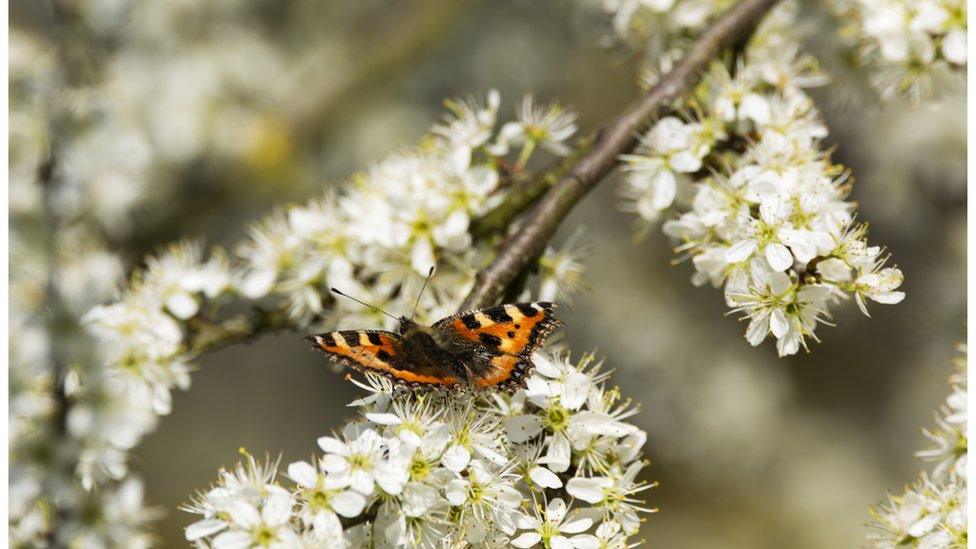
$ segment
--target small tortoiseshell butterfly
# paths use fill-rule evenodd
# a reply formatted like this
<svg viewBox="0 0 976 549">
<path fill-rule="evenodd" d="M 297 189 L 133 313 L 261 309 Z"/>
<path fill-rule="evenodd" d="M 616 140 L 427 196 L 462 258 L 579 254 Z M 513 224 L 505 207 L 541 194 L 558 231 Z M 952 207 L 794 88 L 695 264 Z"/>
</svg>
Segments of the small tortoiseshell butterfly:
<svg viewBox="0 0 976 549">
<path fill-rule="evenodd" d="M 534 302 L 500 305 L 457 314 L 443 319 L 428 327 L 405 317 L 399 317 L 399 333 L 377 330 L 344 330 L 325 333 L 307 337 L 318 349 L 326 353 L 335 363 L 362 371 L 384 375 L 399 383 L 412 387 L 479 388 L 493 387 L 512 388 L 519 386 L 532 367 L 531 356 L 544 342 L 553 329 L 563 324 L 552 315 L 557 304 L 548 302 Z M 384 313 L 388 313 L 358 300 L 349 298 Z M 337 290 L 332 288 L 333 292 L 348 297 Z"/>
</svg>

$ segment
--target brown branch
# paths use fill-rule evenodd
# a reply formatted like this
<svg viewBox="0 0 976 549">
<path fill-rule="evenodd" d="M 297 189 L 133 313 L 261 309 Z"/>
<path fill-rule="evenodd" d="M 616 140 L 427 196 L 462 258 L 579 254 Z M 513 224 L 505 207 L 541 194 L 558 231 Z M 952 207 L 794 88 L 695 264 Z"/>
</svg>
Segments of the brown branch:
<svg viewBox="0 0 976 549">
<path fill-rule="evenodd" d="M 242 313 L 220 321 L 213 320 L 201 315 L 192 318 L 187 321 L 188 333 L 186 337 L 188 351 L 191 356 L 195 356 L 214 351 L 239 343 L 251 341 L 262 335 L 293 328 L 286 310 L 282 308 L 267 310 L 255 307 L 248 313 Z"/>
<path fill-rule="evenodd" d="M 776 4 L 777 0 L 742 0 L 731 8 L 697 39 L 683 57 L 648 93 L 628 106 L 624 112 L 597 132 L 597 138 L 589 150 L 569 172 L 547 191 L 528 214 L 519 231 L 506 242 L 493 262 L 478 275 L 474 287 L 462 303 L 460 311 L 496 303 L 510 282 L 532 261 L 541 254 L 568 212 L 617 165 L 619 156 L 633 148 L 637 141 L 636 135 L 672 101 L 687 93 L 699 80 L 703 72 L 722 50 L 743 42 L 749 38 L 763 16 Z"/>
<path fill-rule="evenodd" d="M 581 158 L 589 149 L 594 140 L 594 136 L 588 136 L 577 141 L 574 153 L 559 162 L 554 166 L 530 177 L 527 181 L 515 180 L 503 202 L 472 223 L 471 234 L 473 238 L 481 238 L 493 235 L 502 234 L 516 218 L 535 203 L 546 191 L 557 183 Z"/>
</svg>

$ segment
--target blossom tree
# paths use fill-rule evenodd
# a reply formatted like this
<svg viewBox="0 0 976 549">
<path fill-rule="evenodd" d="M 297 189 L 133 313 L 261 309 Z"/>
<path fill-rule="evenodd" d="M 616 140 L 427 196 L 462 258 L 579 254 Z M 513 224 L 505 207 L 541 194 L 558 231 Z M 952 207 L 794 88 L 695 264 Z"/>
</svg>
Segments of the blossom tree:
<svg viewBox="0 0 976 549">
<path fill-rule="evenodd" d="M 829 132 L 807 90 L 827 82 L 815 59 L 800 48 L 798 5 L 772 0 L 646 2 L 606 1 L 615 42 L 640 54 L 642 95 L 596 130 L 583 131 L 575 110 L 525 94 L 513 118 L 502 115 L 497 91 L 447 102 L 447 112 L 416 146 L 400 149 L 340 186 L 300 204 L 282 207 L 250 226 L 227 250 L 188 240 L 167 245 L 132 269 L 119 289 L 125 259 L 110 251 L 112 243 L 138 231 L 140 208 L 168 199 L 147 182 L 203 153 L 246 158 L 255 169 L 273 167 L 275 150 L 288 145 L 275 122 L 262 115 L 261 98 L 279 91 L 241 67 L 256 62 L 268 76 L 287 62 L 244 34 L 234 37 L 250 54 L 209 67 L 187 58 L 178 68 L 198 89 L 156 82 L 150 69 L 138 87 L 120 77 L 135 63 L 121 55 L 112 63 L 105 92 L 77 73 L 70 35 L 55 47 L 12 35 L 11 194 L 13 272 L 11 278 L 11 540 L 23 546 L 147 546 L 147 526 L 158 513 L 143 503 L 142 484 L 130 466 L 129 452 L 172 408 L 172 391 L 189 389 L 193 361 L 206 353 L 281 330 L 298 334 L 350 326 L 393 328 L 384 312 L 420 309 L 433 319 L 500 303 L 570 299 L 583 285 L 587 244 L 552 241 L 568 213 L 615 170 L 622 172 L 623 209 L 636 215 L 640 234 L 659 224 L 692 269 L 692 284 L 720 287 L 727 307 L 748 321 L 744 339 L 756 347 L 771 335 L 779 357 L 809 350 L 832 308 L 853 300 L 859 310 L 902 301 L 902 273 L 872 241 L 848 196 L 853 179 L 823 143 Z M 258 458 L 249 454 L 188 501 L 186 539 L 199 547 L 396 546 L 629 547 L 653 508 L 644 500 L 654 484 L 644 479 L 646 433 L 630 421 L 640 407 L 612 382 L 600 358 L 553 344 L 536 353 L 523 388 L 456 392 L 404 388 L 371 373 L 351 379 L 362 389 L 353 418 L 316 440 L 320 451 L 306 459 Z M 920 63 L 951 70 L 965 69 L 965 19 L 949 1 L 921 9 L 896 0 L 835 5 L 858 30 L 859 47 L 880 51 L 880 71 L 908 73 L 878 81 L 883 95 L 916 93 Z M 148 28 L 135 42 L 164 37 L 178 26 L 146 5 L 126 7 Z M 105 33 L 117 17 L 82 2 L 75 15 Z M 156 104 L 140 125 L 122 125 L 157 92 L 180 118 Z M 254 130 L 227 150 L 217 135 L 233 121 Z M 376 307 L 333 296 L 334 286 Z M 106 149 L 119 156 L 109 163 L 92 159 Z M 907 26 L 892 10 L 913 14 Z M 438 273 L 421 293 L 431 267 Z M 133 103 L 112 103 L 115 92 Z M 870 14 L 887 13 L 884 25 Z"/>
</svg>

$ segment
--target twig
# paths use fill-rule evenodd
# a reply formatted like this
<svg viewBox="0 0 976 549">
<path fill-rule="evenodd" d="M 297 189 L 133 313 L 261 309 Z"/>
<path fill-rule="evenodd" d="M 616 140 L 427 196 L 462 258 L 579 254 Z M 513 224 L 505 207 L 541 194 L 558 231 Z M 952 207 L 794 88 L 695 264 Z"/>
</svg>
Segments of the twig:
<svg viewBox="0 0 976 549">
<path fill-rule="evenodd" d="M 518 232 L 505 242 L 494 261 L 478 275 L 474 286 L 459 309 L 466 310 L 494 303 L 513 279 L 533 260 L 540 255 L 569 211 L 617 165 L 619 156 L 633 148 L 637 140 L 636 135 L 670 102 L 688 92 L 698 81 L 702 73 L 723 49 L 734 46 L 747 40 L 763 16 L 776 4 L 777 0 L 742 0 L 731 8 L 696 40 L 684 56 L 649 92 L 626 108 L 622 114 L 598 131 L 596 140 L 590 149 L 568 173 L 546 192 L 529 213 Z"/>
<path fill-rule="evenodd" d="M 262 335 L 279 331 L 292 327 L 286 309 L 265 310 L 256 307 L 249 313 L 243 313 L 221 321 L 217 321 L 200 316 L 189 319 L 188 324 L 190 331 L 187 348 L 190 356 L 196 356 L 242 342 L 252 340 Z"/>
</svg>

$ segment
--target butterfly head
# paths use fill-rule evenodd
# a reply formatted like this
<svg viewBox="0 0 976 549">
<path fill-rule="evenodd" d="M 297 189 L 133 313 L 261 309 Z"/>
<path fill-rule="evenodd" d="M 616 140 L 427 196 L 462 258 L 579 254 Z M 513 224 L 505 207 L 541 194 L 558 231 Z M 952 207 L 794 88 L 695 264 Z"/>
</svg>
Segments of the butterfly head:
<svg viewBox="0 0 976 549">
<path fill-rule="evenodd" d="M 419 324 L 410 318 L 402 316 L 398 319 L 399 321 L 399 327 L 398 331 L 400 335 L 405 335 L 409 332 L 415 331 L 420 328 Z"/>
</svg>

